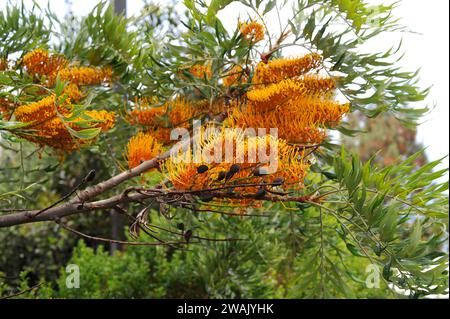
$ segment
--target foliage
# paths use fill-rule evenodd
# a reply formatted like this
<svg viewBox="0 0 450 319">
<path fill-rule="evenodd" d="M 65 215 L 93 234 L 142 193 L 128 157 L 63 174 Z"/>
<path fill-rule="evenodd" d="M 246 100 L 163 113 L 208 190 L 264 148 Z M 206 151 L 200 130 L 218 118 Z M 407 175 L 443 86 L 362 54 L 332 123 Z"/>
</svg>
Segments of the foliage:
<svg viewBox="0 0 450 319">
<path fill-rule="evenodd" d="M 193 211 L 182 205 L 171 207 L 166 203 L 130 204 L 125 207 L 131 216 L 145 216 L 150 228 L 163 241 L 186 240 L 186 229 L 195 235 L 190 242 L 180 247 L 126 246 L 112 255 L 105 251 L 106 246 L 80 241 L 72 254 L 75 238 L 54 224 L 16 227 L 0 231 L 0 272 L 15 279 L 0 281 L 0 295 L 6 296 L 39 283 L 43 285 L 19 297 L 98 298 L 374 298 L 408 297 L 415 298 L 448 293 L 448 252 L 444 244 L 448 237 L 448 183 L 439 182 L 447 170 L 435 170 L 440 160 L 417 166 L 422 152 L 381 165 L 373 159 L 364 161 L 333 144 L 325 132 L 334 128 L 351 140 L 359 127 L 339 120 L 348 111 L 368 118 L 394 116 L 404 125 L 412 128 L 428 109 L 421 105 L 429 90 L 417 87 L 418 73 L 400 69 L 401 47 L 397 44 L 388 52 L 365 53 L 364 44 L 393 30 L 405 30 L 394 16 L 395 5 L 370 6 L 362 0 L 299 0 L 294 2 L 250 0 L 212 0 L 208 6 L 203 0 L 185 0 L 186 14 L 177 16 L 173 7 L 147 6 L 140 16 L 128 18 L 114 14 L 113 8 L 103 1 L 87 17 L 59 20 L 52 11 L 10 6 L 0 17 L 0 36 L 3 40 L 0 52 L 0 217 L 18 210 L 48 207 L 74 190 L 92 168 L 96 171 L 95 183 L 127 170 L 126 146 L 129 139 L 141 131 L 158 136 L 165 151 L 172 142 L 161 137 L 177 125 L 189 129 L 192 118 L 210 121 L 236 110 L 244 112 L 243 103 L 260 106 L 270 88 L 274 91 L 278 108 L 272 117 L 281 121 L 291 133 L 295 128 L 318 133 L 304 143 L 287 140 L 303 151 L 291 152 L 301 164 L 301 173 L 293 177 L 302 187 L 282 189 L 301 201 L 266 201 L 258 206 L 253 202 L 213 201 L 206 211 Z M 18 109 L 32 108 L 48 97 L 47 110 L 61 124 L 68 141 L 74 140 L 74 146 L 67 153 L 37 138 L 47 137 L 39 123 L 18 120 Z M 67 225 L 93 236 L 108 237 L 110 224 L 104 212 L 91 212 L 70 217 Z M 161 177 L 178 175 L 182 167 L 177 165 L 167 176 L 162 166 L 101 195 L 115 195 L 129 187 L 151 187 L 161 181 Z M 37 49 L 47 49 L 47 63 L 62 62 L 48 74 L 34 73 L 26 58 Z M 225 27 L 219 13 L 232 3 L 248 11 L 247 17 L 230 30 Z M 319 120 L 287 122 L 285 99 L 294 99 L 290 107 L 301 106 L 305 109 Z M 65 265 L 69 263 L 77 264 L 81 271 L 81 289 L 67 289 Z M 265 22 L 292 4 L 292 17 L 278 31 L 269 29 Z M 115 113 L 115 128 L 100 135 L 103 120 L 87 115 L 100 109 Z M 365 285 L 370 265 L 380 272 L 380 288 L 370 289 Z M 183 183 L 192 186 L 199 172 L 195 166 L 183 174 Z M 272 71 L 273 83 L 258 83 L 265 67 Z M 294 60 L 285 57 L 288 49 L 311 54 Z M 106 74 L 113 73 L 88 83 L 78 83 L 88 74 Z M 153 238 L 141 233 L 137 241 L 147 242 Z M 257 27 L 258 37 L 249 28 L 244 32 L 243 25 Z M 74 84 L 82 97 L 71 96 Z M 137 235 L 131 226 L 129 230 L 131 238 Z M 273 95 L 265 105 L 273 106 Z M 299 85 L 314 84 L 307 90 Z M 167 185 L 177 186 L 172 178 Z M 229 117 L 224 125 L 233 125 Z M 349 103 L 340 105 L 338 98 Z M 247 119 L 253 113 L 243 113 Z"/>
</svg>

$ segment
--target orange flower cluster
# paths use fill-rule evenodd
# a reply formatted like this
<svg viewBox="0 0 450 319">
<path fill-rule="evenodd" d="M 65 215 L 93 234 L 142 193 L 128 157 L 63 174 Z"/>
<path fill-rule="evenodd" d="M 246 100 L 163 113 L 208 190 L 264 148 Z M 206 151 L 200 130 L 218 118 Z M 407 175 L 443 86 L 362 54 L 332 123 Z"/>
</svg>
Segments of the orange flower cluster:
<svg viewBox="0 0 450 319">
<path fill-rule="evenodd" d="M 308 74 L 307 72 L 315 68 L 322 59 L 319 54 L 310 54 L 304 57 L 295 59 L 280 59 L 270 62 L 266 65 L 260 63 L 257 68 L 253 80 L 253 84 L 257 83 L 253 89 L 247 92 L 247 103 L 244 107 L 233 109 L 230 113 L 228 124 L 234 127 L 253 128 L 277 128 L 279 137 L 291 143 L 306 145 L 313 144 L 320 144 L 326 137 L 326 129 L 339 123 L 343 115 L 349 111 L 349 104 L 342 105 L 334 100 L 333 96 L 336 85 L 334 78 L 322 76 L 317 74 Z"/>
<path fill-rule="evenodd" d="M 64 120 L 72 116 L 73 106 L 71 103 L 71 93 L 67 91 L 66 97 L 61 97 L 57 102 L 55 95 L 48 96 L 36 102 L 20 106 L 15 110 L 14 114 L 17 120 L 23 122 L 30 123 L 29 129 L 36 130 L 31 134 L 23 134 L 22 137 L 37 144 L 68 152 L 76 150 L 82 145 L 87 144 L 93 141 L 92 139 L 79 139 L 72 135 L 69 129 L 76 131 L 80 131 L 87 128 L 98 128 L 105 132 L 114 127 L 115 121 L 115 115 L 113 112 L 101 111 L 85 111 L 76 118 L 69 121 Z"/>
<path fill-rule="evenodd" d="M 297 58 L 283 58 L 271 60 L 267 63 L 261 62 L 257 67 L 252 82 L 255 85 L 275 83 L 286 79 L 301 76 L 314 69 L 318 68 L 322 63 L 323 59 L 321 55 L 314 53 Z"/>
<path fill-rule="evenodd" d="M 97 85 L 112 79 L 112 70 L 108 68 L 84 67 L 74 67 L 69 65 L 69 61 L 61 55 L 50 54 L 47 50 L 37 49 L 24 55 L 21 63 L 32 77 L 48 87 L 54 86 L 58 75 L 62 81 L 68 82 L 58 100 L 54 94 L 47 96 L 36 102 L 19 106 L 15 109 L 14 114 L 17 120 L 29 124 L 28 128 L 36 131 L 31 134 L 21 134 L 22 137 L 43 146 L 47 146 L 64 151 L 74 151 L 82 145 L 92 142 L 94 138 L 84 138 L 75 132 L 95 127 L 104 133 L 115 126 L 115 113 L 104 111 L 74 111 L 73 103 L 77 103 L 83 99 L 85 95 L 79 88 L 84 85 Z"/>
<path fill-rule="evenodd" d="M 45 77 L 47 81 L 53 83 L 57 75 L 57 73 L 68 65 L 68 61 L 62 56 L 58 55 L 52 55 L 46 50 L 41 49 L 37 49 L 24 55 L 22 62 L 28 72 L 33 78 L 38 79 L 42 77 Z"/>
<path fill-rule="evenodd" d="M 259 88 L 251 90 L 247 93 L 248 100 L 258 105 L 258 110 L 269 110 L 284 103 L 292 98 L 293 96 L 298 97 L 304 97 L 323 96 L 332 91 L 337 87 L 334 79 L 330 77 L 323 77 L 319 75 L 306 75 L 295 79 L 291 78 Z"/>
<path fill-rule="evenodd" d="M 253 43 L 256 43 L 261 41 L 264 40 L 265 32 L 265 27 L 261 24 L 257 22 L 253 21 L 250 22 L 241 24 L 240 29 L 240 31 L 244 38 L 249 41 Z"/>
<path fill-rule="evenodd" d="M 87 85 L 98 85 L 104 82 L 110 81 L 112 77 L 112 68 L 85 67 L 72 67 L 61 70 L 60 75 L 61 80 L 69 82 L 80 86 Z"/>
<path fill-rule="evenodd" d="M 178 127 L 189 128 L 191 124 L 191 120 L 201 115 L 204 111 L 204 107 L 203 103 L 199 103 L 196 105 L 192 102 L 184 98 L 177 98 L 173 101 L 169 101 L 161 105 L 161 104 L 156 98 L 144 98 L 136 102 L 137 106 L 129 113 L 130 122 L 133 124 L 137 124 L 145 126 L 153 132 L 154 137 L 158 139 L 161 143 L 166 144 L 170 143 L 170 133 L 173 127 Z"/>
<path fill-rule="evenodd" d="M 258 104 L 250 104 L 243 110 L 235 109 L 231 112 L 229 122 L 231 126 L 268 128 L 278 128 L 278 133 L 279 137 L 293 143 L 304 145 L 321 143 L 327 135 L 325 128 L 334 126 L 339 123 L 343 115 L 349 111 L 349 104 L 342 105 L 337 102 L 330 100 L 325 100 L 308 97 L 296 97 L 298 98 L 288 100 L 281 106 L 275 110 L 262 112 L 258 109 Z"/>
<path fill-rule="evenodd" d="M 241 129 L 223 128 L 215 131 L 202 143 L 195 153 L 191 149 L 187 152 L 180 150 L 179 154 L 173 154 L 163 165 L 168 179 L 177 190 L 203 190 L 219 188 L 225 185 L 235 187 L 237 193 L 244 196 L 238 202 L 243 203 L 250 203 L 246 199 L 246 195 L 254 195 L 268 183 L 274 183 L 277 179 L 282 189 L 298 189 L 303 187 L 303 180 L 309 165 L 304 162 L 302 154 L 294 147 L 269 135 L 263 136 L 247 136 Z M 233 145 L 229 155 L 227 155 L 227 146 Z M 261 155 L 261 147 L 266 151 Z M 268 167 L 274 167 L 273 171 L 269 171 Z"/>
<path fill-rule="evenodd" d="M 162 149 L 162 145 L 158 142 L 156 138 L 151 135 L 147 133 L 139 132 L 137 135 L 131 138 L 127 146 L 127 155 L 128 165 L 130 169 L 139 166 L 143 162 L 154 158 L 160 155 Z"/>
<path fill-rule="evenodd" d="M 98 85 L 104 82 L 112 80 L 112 68 L 82 67 L 73 67 L 69 66 L 69 62 L 64 56 L 51 54 L 46 50 L 40 49 L 36 49 L 24 55 L 22 62 L 29 74 L 32 75 L 34 79 L 40 79 L 46 85 L 50 87 L 55 85 L 57 76 L 59 73 L 61 81 L 68 81 L 73 84 L 80 86 L 85 85 Z"/>
</svg>

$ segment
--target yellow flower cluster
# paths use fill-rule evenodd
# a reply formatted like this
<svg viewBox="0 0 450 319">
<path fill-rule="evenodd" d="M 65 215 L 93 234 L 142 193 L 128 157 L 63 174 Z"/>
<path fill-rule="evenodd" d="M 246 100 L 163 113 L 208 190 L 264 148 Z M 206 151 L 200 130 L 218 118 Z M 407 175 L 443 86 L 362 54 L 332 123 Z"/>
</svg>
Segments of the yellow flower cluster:
<svg viewBox="0 0 450 319">
<path fill-rule="evenodd" d="M 131 138 L 127 146 L 127 153 L 128 167 L 131 169 L 138 166 L 143 162 L 154 158 L 160 155 L 162 149 L 162 145 L 158 142 L 156 138 L 151 135 L 147 133 L 139 132 L 137 135 Z"/>
<path fill-rule="evenodd" d="M 60 71 L 60 76 L 61 80 L 69 82 L 80 86 L 87 85 L 98 85 L 104 82 L 110 81 L 112 77 L 112 68 L 84 67 L 70 67 Z"/>
<path fill-rule="evenodd" d="M 321 96 L 334 90 L 336 86 L 335 80 L 330 77 L 323 77 L 319 75 L 306 75 L 295 79 L 291 78 L 262 87 L 251 90 L 247 93 L 248 100 L 258 104 L 258 110 L 269 110 L 286 102 L 294 96 L 297 97 L 306 97 Z"/>
<path fill-rule="evenodd" d="M 29 129 L 34 130 L 33 134 L 23 134 L 22 137 L 37 144 L 68 152 L 76 150 L 82 145 L 87 144 L 93 141 L 92 139 L 79 139 L 75 137 L 70 133 L 69 128 L 75 131 L 79 131 L 88 128 L 100 128 L 104 133 L 114 127 L 115 121 L 115 113 L 102 110 L 100 111 L 85 111 L 78 117 L 67 122 L 62 119 L 72 117 L 73 106 L 71 103 L 72 93 L 76 97 L 80 93 L 73 89 L 67 92 L 57 101 L 55 95 L 48 96 L 36 102 L 20 106 L 15 110 L 14 115 L 18 121 L 30 123 Z"/>
<path fill-rule="evenodd" d="M 322 59 L 319 54 L 310 54 L 303 57 L 294 59 L 277 59 L 266 64 L 260 63 L 257 68 L 252 82 L 254 86 L 247 94 L 247 104 L 240 108 L 236 108 L 230 111 L 228 124 L 234 127 L 273 128 L 277 128 L 279 137 L 291 143 L 306 145 L 319 144 L 326 138 L 326 129 L 337 125 L 341 120 L 342 116 L 349 111 L 349 104 L 342 105 L 333 99 L 336 83 L 334 78 L 307 72 L 317 67 Z"/>
<path fill-rule="evenodd" d="M 276 139 L 270 135 L 262 136 L 246 136 L 241 130 L 229 128 L 223 128 L 214 132 L 202 143 L 195 153 L 191 150 L 187 152 L 181 150 L 178 154 L 173 154 L 163 165 L 168 179 L 177 190 L 201 190 L 217 188 L 226 185 L 232 185 L 240 195 L 255 195 L 264 183 L 273 183 L 276 179 L 281 180 L 280 186 L 285 189 L 299 188 L 303 187 L 303 180 L 309 165 L 304 162 L 302 154 L 296 148 L 289 145 L 284 141 Z M 276 165 L 275 170 L 266 174 L 262 173 L 269 162 Z M 232 147 L 231 161 L 228 156 L 225 147 L 231 143 Z M 266 152 L 261 159 L 260 147 L 264 147 Z M 193 156 L 186 160 L 186 153 Z M 275 154 L 274 158 L 270 158 L 269 154 Z M 277 152 L 271 152 L 276 148 Z M 200 160 L 193 161 L 196 158 Z"/>
<path fill-rule="evenodd" d="M 325 100 L 308 97 L 296 97 L 298 98 L 288 100 L 278 108 L 274 110 L 261 112 L 257 104 L 250 104 L 243 110 L 235 109 L 230 113 L 229 123 L 231 126 L 268 128 L 278 128 L 278 136 L 283 139 L 292 143 L 304 145 L 321 143 L 326 136 L 326 128 L 331 127 L 339 123 L 343 115 L 349 111 L 349 104 L 342 105 L 337 102 L 330 100 Z"/>
<path fill-rule="evenodd" d="M 112 77 L 112 68 L 84 67 L 75 67 L 69 66 L 69 62 L 64 56 L 51 54 L 47 50 L 41 49 L 36 49 L 24 55 L 22 59 L 22 63 L 30 75 L 35 79 L 40 80 L 49 87 L 54 86 L 56 81 L 57 76 L 59 73 L 61 81 L 68 81 L 73 84 L 80 86 L 85 85 L 98 85 L 104 82 L 110 81 Z"/>
<path fill-rule="evenodd" d="M 71 131 L 79 131 L 89 128 L 97 128 L 104 132 L 114 127 L 115 123 L 115 113 L 104 111 L 83 111 L 75 119 L 73 114 L 74 108 L 73 103 L 79 103 L 86 95 L 80 90 L 80 86 L 89 85 L 97 85 L 112 79 L 112 70 L 108 68 L 84 67 L 74 67 L 69 65 L 69 61 L 64 57 L 60 55 L 51 54 L 47 51 L 42 49 L 36 49 L 24 55 L 22 59 L 22 64 L 33 79 L 48 87 L 54 86 L 58 75 L 62 81 L 68 82 L 58 100 L 54 94 L 47 96 L 36 102 L 21 105 L 15 109 L 14 114 L 16 120 L 30 124 L 27 128 L 33 130 L 32 134 L 21 134 L 23 138 L 43 146 L 48 146 L 59 150 L 68 151 L 76 150 L 82 145 L 92 142 L 92 138 L 85 139 L 76 137 Z M 41 94 L 45 93 L 43 89 Z"/>
<path fill-rule="evenodd" d="M 268 84 L 275 83 L 286 79 L 301 76 L 314 69 L 320 67 L 323 59 L 321 55 L 314 53 L 297 58 L 283 58 L 271 60 L 267 63 L 262 62 L 258 64 L 255 74 L 252 81 L 253 85 Z"/>
<path fill-rule="evenodd" d="M 172 143 L 170 137 L 170 133 L 173 128 L 184 128 L 189 129 L 192 124 L 192 120 L 210 112 L 214 114 L 222 113 L 229 108 L 226 104 L 224 99 L 219 99 L 210 106 L 210 101 L 205 100 L 201 100 L 193 102 L 183 97 L 178 97 L 176 99 L 162 103 L 156 98 L 142 98 L 135 101 L 135 106 L 127 115 L 129 122 L 134 125 L 138 124 L 146 127 L 158 141 L 165 145 Z"/>
<path fill-rule="evenodd" d="M 240 31 L 244 38 L 249 41 L 253 43 L 256 43 L 261 41 L 264 40 L 265 32 L 265 27 L 261 24 L 255 21 L 252 21 L 248 23 L 244 23 L 240 25 Z"/>
<path fill-rule="evenodd" d="M 64 68 L 68 65 L 68 61 L 62 56 L 58 55 L 51 55 L 47 50 L 41 49 L 36 49 L 24 55 L 22 59 L 22 63 L 25 67 L 27 71 L 33 78 L 38 79 L 44 76 L 48 82 L 54 82 L 58 72 Z"/>
</svg>

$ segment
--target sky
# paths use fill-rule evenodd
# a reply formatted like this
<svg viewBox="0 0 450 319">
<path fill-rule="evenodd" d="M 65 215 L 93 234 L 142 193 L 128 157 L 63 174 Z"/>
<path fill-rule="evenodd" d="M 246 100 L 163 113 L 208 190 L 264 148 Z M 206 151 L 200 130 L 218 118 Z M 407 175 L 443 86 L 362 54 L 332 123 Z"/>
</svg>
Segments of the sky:
<svg viewBox="0 0 450 319">
<path fill-rule="evenodd" d="M 379 51 L 389 45 L 397 43 L 403 38 L 403 49 L 405 55 L 401 62 L 401 66 L 408 70 L 415 70 L 421 68 L 421 79 L 419 83 L 423 88 L 432 85 L 431 92 L 426 102 L 430 106 L 435 106 L 434 110 L 423 119 L 423 123 L 418 128 L 418 141 L 427 147 L 427 154 L 430 160 L 435 160 L 446 156 L 449 152 L 449 1 L 445 0 L 403 0 L 395 11 L 395 15 L 401 19 L 401 23 L 416 33 L 392 33 L 384 35 L 376 42 L 371 43 L 371 49 Z M 239 14 L 244 13 L 244 8 L 238 4 L 234 4 L 219 13 L 220 18 L 231 27 L 235 24 Z M 73 12 L 78 15 L 84 15 L 90 12 L 99 0 L 71 0 Z M 35 0 L 40 5 L 46 7 L 49 1 L 52 10 L 63 17 L 69 8 L 65 1 L 59 0 Z M 138 14 L 143 5 L 144 0 L 128 0 L 127 5 L 128 15 Z M 0 0 L 0 9 L 3 10 L 7 2 L 15 3 L 19 0 Z M 449 162 L 447 157 L 441 166 L 443 168 L 448 167 Z M 33 0 L 23 0 L 26 5 L 31 6 Z M 374 4 L 387 1 L 375 0 L 367 0 Z"/>
</svg>

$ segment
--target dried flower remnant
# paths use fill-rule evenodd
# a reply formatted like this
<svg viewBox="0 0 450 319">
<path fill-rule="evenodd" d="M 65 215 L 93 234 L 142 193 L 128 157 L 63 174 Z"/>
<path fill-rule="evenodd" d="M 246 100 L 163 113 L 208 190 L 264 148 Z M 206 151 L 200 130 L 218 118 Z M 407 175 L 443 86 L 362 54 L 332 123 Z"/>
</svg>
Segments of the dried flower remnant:
<svg viewBox="0 0 450 319">
<path fill-rule="evenodd" d="M 256 43 L 261 41 L 264 40 L 265 32 L 265 28 L 262 24 L 255 21 L 252 21 L 248 23 L 244 23 L 240 25 L 240 31 L 244 38 L 252 43 Z"/>
<path fill-rule="evenodd" d="M 128 165 L 130 169 L 139 166 L 143 162 L 154 158 L 160 155 L 162 149 L 162 145 L 158 142 L 156 138 L 151 135 L 147 133 L 139 132 L 137 135 L 131 138 L 127 146 L 127 152 L 126 156 L 128 161 Z"/>
<path fill-rule="evenodd" d="M 13 106 L 14 106 L 12 102 L 8 101 L 10 100 L 6 98 L 0 98 L 0 119 L 3 119 L 9 121 L 11 117 L 12 113 Z"/>
<path fill-rule="evenodd" d="M 6 59 L 2 58 L 0 58 L 0 71 L 4 71 L 8 69 L 8 61 Z"/>
</svg>

